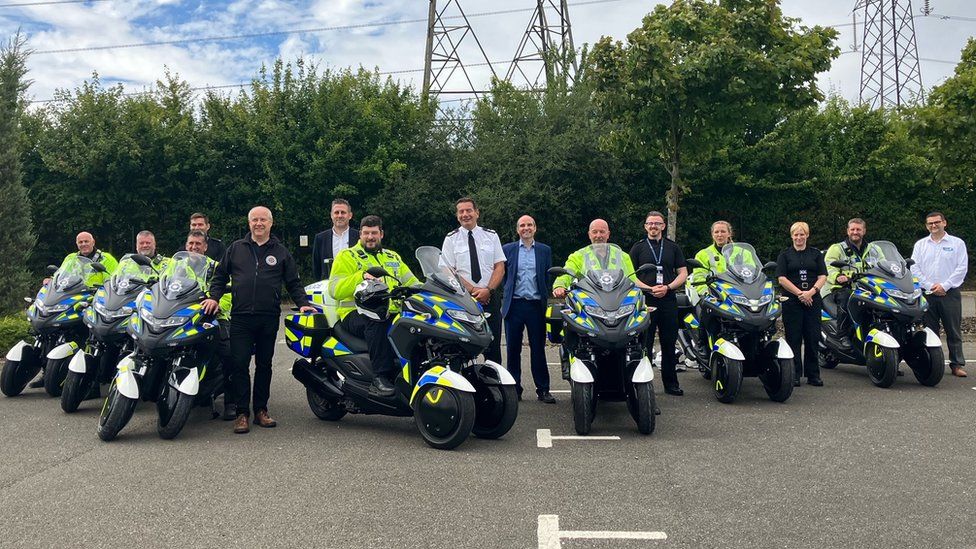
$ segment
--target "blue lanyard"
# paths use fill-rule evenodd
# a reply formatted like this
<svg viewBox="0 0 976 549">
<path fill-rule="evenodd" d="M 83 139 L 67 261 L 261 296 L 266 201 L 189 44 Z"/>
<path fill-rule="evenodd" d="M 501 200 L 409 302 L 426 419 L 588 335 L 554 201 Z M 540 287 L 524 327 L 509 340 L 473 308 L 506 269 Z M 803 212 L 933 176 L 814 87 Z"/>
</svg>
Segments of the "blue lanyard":
<svg viewBox="0 0 976 549">
<path fill-rule="evenodd" d="M 662 264 L 664 241 L 662 237 L 661 244 L 659 249 L 657 253 L 655 253 L 654 248 L 652 244 L 650 239 L 648 237 L 647 242 L 650 250 L 654 259 L 656 265 L 661 266 Z"/>
</svg>

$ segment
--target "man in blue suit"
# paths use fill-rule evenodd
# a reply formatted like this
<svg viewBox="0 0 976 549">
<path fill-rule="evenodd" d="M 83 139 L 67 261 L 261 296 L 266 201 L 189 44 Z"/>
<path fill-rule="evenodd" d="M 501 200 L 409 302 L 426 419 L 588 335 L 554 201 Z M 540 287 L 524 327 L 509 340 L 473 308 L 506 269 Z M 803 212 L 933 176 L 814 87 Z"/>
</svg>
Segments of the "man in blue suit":
<svg viewBox="0 0 976 549">
<path fill-rule="evenodd" d="M 528 331 L 531 369 L 539 401 L 551 404 L 556 402 L 550 391 L 550 378 L 545 353 L 545 318 L 547 302 L 548 279 L 547 272 L 552 265 L 552 255 L 550 246 L 535 241 L 536 225 L 532 216 L 524 215 L 517 220 L 518 241 L 505 244 L 503 249 L 508 267 L 505 272 L 502 314 L 505 328 L 507 351 L 507 368 L 516 380 L 520 401 L 523 390 L 521 383 L 521 356 L 523 331 Z"/>
</svg>

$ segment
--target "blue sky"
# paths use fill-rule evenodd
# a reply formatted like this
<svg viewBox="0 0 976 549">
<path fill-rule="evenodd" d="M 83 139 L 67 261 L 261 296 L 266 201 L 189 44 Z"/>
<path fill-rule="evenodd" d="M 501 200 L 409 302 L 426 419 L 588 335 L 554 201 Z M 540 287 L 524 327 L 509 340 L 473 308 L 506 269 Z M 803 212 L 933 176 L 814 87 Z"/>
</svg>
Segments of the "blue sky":
<svg viewBox="0 0 976 549">
<path fill-rule="evenodd" d="M 366 66 L 388 72 L 423 68 L 425 23 L 417 23 L 231 40 L 65 53 L 41 53 L 51 50 L 326 27 L 426 18 L 428 2 L 417 0 L 229 0 L 107 0 L 68 4 L 3 7 L 31 0 L 0 0 L 0 32 L 9 37 L 20 27 L 30 36 L 29 46 L 37 52 L 29 60 L 32 98 L 49 99 L 57 88 L 75 88 L 96 70 L 105 82 L 124 81 L 129 91 L 141 91 L 161 77 L 167 67 L 195 86 L 242 83 L 254 76 L 262 63 L 269 63 L 279 56 L 291 60 L 302 54 L 325 67 Z M 656 3 L 645 0 L 617 0 L 611 2 L 570 7 L 576 44 L 591 43 L 606 34 L 621 40 Z M 976 21 L 945 20 L 932 16 L 916 20 L 920 58 L 956 61 L 967 38 L 976 33 Z M 473 17 L 470 21 L 492 61 L 511 59 L 530 17 L 528 12 Z M 783 0 L 783 11 L 810 24 L 849 24 L 854 0 Z M 859 54 L 843 54 L 829 73 L 821 75 L 821 86 L 851 99 L 857 99 Z M 467 14 L 533 7 L 535 0 L 460 0 Z M 971 0 L 931 0 L 935 13 L 976 18 L 976 3 Z M 952 74 L 953 64 L 922 61 L 922 76 L 928 87 Z M 853 42 L 853 28 L 843 26 L 839 45 L 846 50 Z M 396 75 L 398 80 L 419 86 L 423 71 Z M 461 57 L 470 62 L 480 61 L 469 39 Z M 483 84 L 491 76 L 486 67 L 472 70 L 473 78 Z M 506 66 L 500 65 L 495 69 L 504 74 Z M 923 2 L 913 2 L 916 13 Z"/>
</svg>

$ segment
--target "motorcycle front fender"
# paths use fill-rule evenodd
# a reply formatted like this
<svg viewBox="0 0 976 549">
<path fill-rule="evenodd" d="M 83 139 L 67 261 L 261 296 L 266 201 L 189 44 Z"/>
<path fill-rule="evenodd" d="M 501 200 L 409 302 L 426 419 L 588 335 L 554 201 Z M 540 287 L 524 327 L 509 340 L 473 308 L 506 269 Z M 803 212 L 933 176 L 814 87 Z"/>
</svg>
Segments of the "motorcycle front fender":
<svg viewBox="0 0 976 549">
<path fill-rule="evenodd" d="M 653 381 L 654 375 L 652 365 L 647 356 L 644 356 L 639 362 L 635 370 L 631 381 L 634 383 L 645 383 Z"/>
<path fill-rule="evenodd" d="M 775 355 L 777 359 L 794 359 L 795 357 L 792 349 L 783 337 L 770 344 L 776 344 L 777 346 Z"/>
<path fill-rule="evenodd" d="M 417 393 L 421 387 L 430 384 L 434 384 L 466 392 L 475 393 L 476 389 L 469 381 L 460 374 L 442 366 L 435 366 L 423 373 L 413 390 L 411 395 L 410 402 L 412 404 Z"/>
<path fill-rule="evenodd" d="M 479 381 L 487 385 L 517 385 L 514 377 L 501 365 L 487 359 L 481 367 L 476 369 Z M 489 372 L 482 373 L 482 369 L 488 369 Z"/>
<path fill-rule="evenodd" d="M 69 362 L 68 367 L 69 371 L 81 374 L 87 373 L 87 364 L 86 353 L 82 350 L 78 350 Z"/>
<path fill-rule="evenodd" d="M 175 372 L 170 376 L 170 385 L 180 392 L 189 396 L 195 396 L 199 393 L 200 381 L 199 371 L 197 367 L 193 367 L 183 372 L 183 379 L 179 381 Z"/>
<path fill-rule="evenodd" d="M 139 399 L 139 387 L 134 374 L 133 370 L 135 363 L 131 356 L 127 356 L 121 360 L 117 366 L 117 371 L 115 381 L 119 393 L 128 398 L 135 399 Z"/>
<path fill-rule="evenodd" d="M 712 350 L 730 359 L 741 361 L 745 360 L 744 354 L 742 352 L 735 344 L 726 340 L 720 338 L 715 343 Z"/>
<path fill-rule="evenodd" d="M 5 357 L 7 361 L 21 361 L 23 356 L 23 352 L 24 348 L 30 346 L 24 341 L 20 341 L 12 347 L 8 352 Z"/>
<path fill-rule="evenodd" d="M 57 346 L 48 353 L 47 358 L 56 360 L 65 359 L 73 355 L 77 351 L 79 350 L 79 345 L 73 341 L 70 341 Z"/>
<path fill-rule="evenodd" d="M 899 349 L 901 346 L 895 338 L 889 334 L 875 328 L 870 330 L 865 340 L 865 344 L 870 343 L 874 343 L 882 347 L 894 349 Z"/>
<path fill-rule="evenodd" d="M 925 346 L 930 348 L 937 347 L 941 347 L 941 341 L 938 335 L 934 331 L 927 327 L 925 327 L 922 331 L 925 335 Z"/>
<path fill-rule="evenodd" d="M 570 377 L 573 382 L 580 383 L 594 383 L 594 379 L 590 370 L 583 361 L 575 357 L 571 357 L 570 364 Z"/>
</svg>

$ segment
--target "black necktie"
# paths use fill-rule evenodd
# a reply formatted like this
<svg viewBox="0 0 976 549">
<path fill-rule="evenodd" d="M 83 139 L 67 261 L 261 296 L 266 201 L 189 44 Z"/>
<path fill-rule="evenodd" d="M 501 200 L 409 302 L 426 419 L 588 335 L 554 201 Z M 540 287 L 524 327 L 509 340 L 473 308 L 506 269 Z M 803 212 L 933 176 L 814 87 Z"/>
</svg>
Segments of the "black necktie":
<svg viewBox="0 0 976 549">
<path fill-rule="evenodd" d="M 470 258 L 472 283 L 476 285 L 480 282 L 482 276 L 480 266 L 475 240 L 473 235 L 473 231 L 469 231 L 468 238 L 469 254 Z"/>
</svg>

